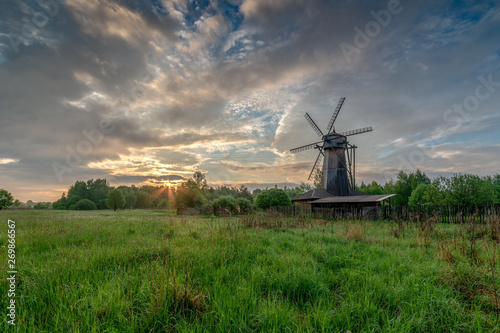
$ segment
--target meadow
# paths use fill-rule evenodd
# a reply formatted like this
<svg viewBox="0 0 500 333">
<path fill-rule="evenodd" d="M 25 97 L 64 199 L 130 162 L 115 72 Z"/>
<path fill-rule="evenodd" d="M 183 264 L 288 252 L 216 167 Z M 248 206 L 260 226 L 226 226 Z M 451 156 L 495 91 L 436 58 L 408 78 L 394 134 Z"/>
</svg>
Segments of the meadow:
<svg viewBox="0 0 500 333">
<path fill-rule="evenodd" d="M 0 292 L 2 296 L 0 331 L 25 332 L 362 332 L 487 332 L 500 331 L 498 289 L 500 272 L 496 263 L 500 221 L 495 215 L 487 225 L 464 221 L 459 225 L 439 224 L 432 220 L 411 222 L 393 221 L 322 220 L 307 218 L 286 218 L 258 214 L 238 217 L 178 216 L 166 210 L 89 211 L 0 210 L 1 276 Z M 16 326 L 7 326 L 8 284 L 5 278 L 7 269 L 7 218 L 16 221 L 17 270 L 16 301 Z"/>
</svg>

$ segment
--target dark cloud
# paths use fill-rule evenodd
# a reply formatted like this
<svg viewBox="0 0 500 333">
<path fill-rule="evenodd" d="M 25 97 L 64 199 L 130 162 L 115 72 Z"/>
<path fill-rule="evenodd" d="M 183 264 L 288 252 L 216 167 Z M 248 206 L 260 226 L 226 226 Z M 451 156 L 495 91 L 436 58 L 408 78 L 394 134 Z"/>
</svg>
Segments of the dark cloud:
<svg viewBox="0 0 500 333">
<path fill-rule="evenodd" d="M 318 139 L 303 117 L 307 111 L 323 130 L 341 96 L 348 97 L 335 125 L 339 132 L 372 125 L 373 132 L 350 138 L 358 147 L 359 179 L 376 178 L 397 170 L 401 159 L 408 160 L 418 145 L 428 145 L 428 138 L 442 132 L 434 154 L 418 165 L 430 174 L 456 169 L 463 172 L 493 173 L 499 166 L 491 156 L 498 152 L 499 135 L 488 126 L 498 121 L 488 116 L 498 113 L 500 87 L 494 86 L 494 91 L 460 123 L 444 121 L 445 111 L 474 94 L 482 76 L 493 75 L 493 81 L 500 81 L 500 60 L 496 38 L 500 13 L 493 3 L 435 1 L 431 3 L 401 1 L 401 11 L 391 16 L 390 22 L 347 60 L 340 44 L 356 45 L 356 29 L 365 30 L 366 24 L 375 20 L 372 12 L 387 10 L 387 1 L 305 1 L 279 0 L 211 1 L 199 6 L 183 1 L 152 2 L 67 0 L 60 5 L 57 13 L 14 51 L 7 36 L 11 33 L 22 34 L 23 24 L 43 8 L 35 1 L 5 1 L 0 4 L 0 137 L 0 159 L 13 159 L 17 161 L 0 165 L 0 184 L 25 199 L 30 190 L 40 196 L 40 187 L 54 193 L 77 179 L 104 177 L 117 181 L 147 181 L 148 175 L 123 176 L 111 165 L 129 165 L 136 172 L 154 174 L 165 165 L 177 165 L 170 177 L 179 177 L 198 169 L 214 174 L 214 179 L 269 184 L 285 179 L 295 183 L 305 180 L 316 155 L 314 151 L 292 156 L 285 153 L 290 148 Z M 96 131 L 103 119 L 111 120 L 114 130 L 102 135 L 102 140 L 59 182 L 53 170 L 53 162 L 66 163 L 69 148 L 75 150 L 87 138 L 82 131 Z"/>
</svg>

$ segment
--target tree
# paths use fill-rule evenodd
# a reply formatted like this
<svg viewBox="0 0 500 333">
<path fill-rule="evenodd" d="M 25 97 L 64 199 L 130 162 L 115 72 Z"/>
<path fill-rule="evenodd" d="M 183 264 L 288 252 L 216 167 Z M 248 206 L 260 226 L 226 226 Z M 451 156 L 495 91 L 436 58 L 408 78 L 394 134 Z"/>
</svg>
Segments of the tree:
<svg viewBox="0 0 500 333">
<path fill-rule="evenodd" d="M 253 202 L 254 200 L 255 202 L 255 199 L 259 193 L 260 194 L 262 191 L 262 189 L 256 189 L 252 191 Z"/>
<path fill-rule="evenodd" d="M 65 194 L 64 191 L 61 197 L 61 198 L 53 203 L 53 209 L 60 210 L 64 210 L 68 209 L 67 203 L 67 199 Z"/>
<path fill-rule="evenodd" d="M 497 200 L 494 186 L 489 180 L 480 178 L 478 175 L 464 174 L 456 174 L 452 177 L 445 180 L 446 187 L 445 198 L 445 203 L 452 205 L 459 205 L 463 207 L 470 207 L 480 205 L 493 204 Z"/>
<path fill-rule="evenodd" d="M 425 200 L 425 199 L 427 192 L 428 192 L 432 189 L 432 185 L 426 184 L 421 184 L 414 190 L 413 190 L 408 203 L 411 206 L 426 205 L 430 203 Z"/>
<path fill-rule="evenodd" d="M 500 174 L 497 174 L 490 178 L 493 185 L 494 190 L 496 195 L 496 203 L 500 203 Z"/>
<path fill-rule="evenodd" d="M 77 195 L 68 195 L 67 202 L 66 201 L 67 209 L 72 210 L 73 210 L 77 209 L 76 204 L 78 202 L 83 199 Z"/>
<path fill-rule="evenodd" d="M 5 207 L 9 207 L 13 205 L 13 197 L 11 193 L 3 189 L 0 189 L 0 210 Z"/>
<path fill-rule="evenodd" d="M 372 183 L 367 185 L 365 185 L 363 181 L 361 185 L 360 184 L 359 190 L 370 195 L 380 195 L 384 194 L 384 188 L 376 182 L 374 181 L 372 181 Z"/>
<path fill-rule="evenodd" d="M 168 200 L 166 199 L 161 199 L 156 206 L 156 208 L 164 209 L 168 208 Z"/>
<path fill-rule="evenodd" d="M 266 209 L 273 206 L 291 206 L 291 201 L 289 197 L 285 191 L 281 189 L 271 189 L 260 192 L 257 196 L 255 200 L 255 207 L 262 209 Z"/>
<path fill-rule="evenodd" d="M 397 175 L 397 179 L 395 183 L 391 182 L 386 183 L 386 193 L 388 189 L 389 190 L 396 195 L 394 199 L 396 205 L 407 205 L 410 197 L 413 191 L 421 184 L 430 184 L 431 182 L 429 178 L 423 173 L 419 169 L 414 173 L 408 173 L 408 174 L 401 170 Z"/>
<path fill-rule="evenodd" d="M 140 189 L 137 193 L 137 198 L 135 207 L 138 208 L 147 209 L 145 208 L 150 208 L 151 204 L 151 195 L 145 191 L 141 190 Z"/>
<path fill-rule="evenodd" d="M 107 208 L 105 202 L 111 189 L 109 182 L 105 179 L 96 179 L 95 181 L 92 179 L 87 181 L 87 192 L 88 198 L 92 201 L 97 205 L 98 209 L 103 209 Z"/>
<path fill-rule="evenodd" d="M 291 199 L 304 193 L 313 189 L 313 187 L 309 184 L 307 184 L 303 182 L 300 182 L 302 183 L 298 186 L 293 188 L 286 188 L 284 189 L 290 198 Z"/>
<path fill-rule="evenodd" d="M 51 205 L 51 202 L 39 202 L 34 205 L 35 210 L 36 209 L 50 209 Z"/>
<path fill-rule="evenodd" d="M 202 190 L 200 189 L 195 181 L 190 179 L 182 184 L 178 187 L 175 197 L 175 204 L 176 208 L 182 210 L 189 207 L 193 208 L 202 206 L 207 200 Z"/>
<path fill-rule="evenodd" d="M 89 199 L 89 195 L 87 187 L 87 183 L 84 181 L 76 181 L 74 185 L 70 186 L 69 190 L 68 191 L 68 198 L 72 196 L 77 196 L 81 199 Z"/>
<path fill-rule="evenodd" d="M 113 208 L 114 212 L 118 209 L 116 208 L 122 208 L 125 204 L 126 202 L 125 197 L 121 191 L 117 189 L 113 189 L 108 195 L 106 202 L 107 207 L 109 208 Z"/>
<path fill-rule="evenodd" d="M 127 208 L 132 209 L 135 205 L 137 201 L 137 197 L 135 193 L 131 190 L 130 190 L 125 197 L 126 201 L 126 207 L 129 207 Z"/>
<path fill-rule="evenodd" d="M 198 188 L 202 190 L 206 189 L 207 185 L 207 182 L 204 174 L 199 171 L 196 171 L 193 176 L 193 180 L 194 180 Z"/>
<path fill-rule="evenodd" d="M 16 199 L 15 199 L 13 204 L 15 204 L 13 205 L 17 208 L 21 206 L 21 204 L 20 200 Z"/>
<path fill-rule="evenodd" d="M 253 196 L 245 185 L 242 185 L 238 188 L 237 189 L 236 198 L 244 198 L 251 202 L 253 201 Z"/>
<path fill-rule="evenodd" d="M 88 199 L 82 199 L 75 204 L 75 208 L 78 210 L 96 210 L 97 208 L 95 204 L 95 203 Z"/>
</svg>

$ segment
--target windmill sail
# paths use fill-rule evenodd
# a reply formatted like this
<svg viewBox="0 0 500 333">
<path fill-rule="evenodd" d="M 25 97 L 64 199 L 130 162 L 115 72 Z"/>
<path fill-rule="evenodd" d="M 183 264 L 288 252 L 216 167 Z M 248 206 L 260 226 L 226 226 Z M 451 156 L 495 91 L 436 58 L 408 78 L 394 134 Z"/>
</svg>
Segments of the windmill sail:
<svg viewBox="0 0 500 333">
<path fill-rule="evenodd" d="M 351 194 L 351 189 L 354 185 L 355 170 L 354 149 L 358 147 L 352 145 L 347 141 L 347 137 L 350 136 L 372 131 L 372 127 L 366 127 L 350 131 L 337 133 L 333 128 L 336 119 L 345 100 L 345 96 L 340 100 L 328 124 L 326 134 L 324 134 L 313 120 L 308 113 L 304 114 L 306 119 L 318 136 L 322 137 L 322 141 L 299 147 L 290 150 L 291 154 L 314 148 L 320 150 L 313 167 L 309 175 L 308 179 L 309 181 L 323 158 L 322 190 L 342 196 L 347 196 Z M 346 150 L 347 154 L 348 159 L 346 159 Z"/>
</svg>

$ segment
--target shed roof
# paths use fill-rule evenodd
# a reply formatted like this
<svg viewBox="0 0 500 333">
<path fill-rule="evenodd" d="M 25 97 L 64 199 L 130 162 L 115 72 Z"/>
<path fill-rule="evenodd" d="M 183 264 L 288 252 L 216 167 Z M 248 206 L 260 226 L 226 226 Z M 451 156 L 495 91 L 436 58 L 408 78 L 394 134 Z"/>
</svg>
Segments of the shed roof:
<svg viewBox="0 0 500 333">
<path fill-rule="evenodd" d="M 390 194 L 388 195 L 367 195 L 345 196 L 332 196 L 312 201 L 311 204 L 318 204 L 339 203 L 373 203 L 382 201 L 396 195 L 394 194 Z"/>
</svg>

